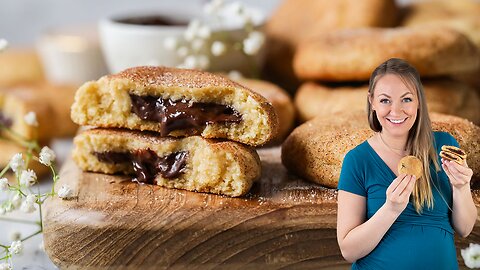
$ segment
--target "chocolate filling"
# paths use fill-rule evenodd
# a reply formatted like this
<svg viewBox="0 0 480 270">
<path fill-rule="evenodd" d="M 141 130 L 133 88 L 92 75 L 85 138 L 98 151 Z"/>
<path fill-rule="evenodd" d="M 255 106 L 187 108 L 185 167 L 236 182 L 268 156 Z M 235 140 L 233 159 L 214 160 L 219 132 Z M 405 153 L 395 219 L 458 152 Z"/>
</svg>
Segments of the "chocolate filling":
<svg viewBox="0 0 480 270">
<path fill-rule="evenodd" d="M 9 128 L 11 127 L 13 123 L 12 119 L 6 116 L 0 111 L 0 125 L 5 127 Z"/>
<path fill-rule="evenodd" d="M 132 105 L 131 111 L 143 120 L 159 122 L 161 125 L 161 136 L 167 136 L 172 130 L 183 130 L 188 129 L 192 135 L 200 133 L 205 125 L 217 123 L 237 123 L 241 121 L 242 117 L 240 113 L 230 106 L 211 103 L 192 103 L 186 100 L 173 101 L 169 99 L 164 99 L 152 96 L 141 96 L 130 94 Z"/>
<path fill-rule="evenodd" d="M 125 163 L 129 162 L 132 164 L 136 177 L 132 180 L 135 181 L 151 184 L 156 184 L 154 181 L 156 175 L 159 173 L 165 178 L 170 179 L 176 178 L 184 172 L 187 158 L 189 152 L 183 151 L 173 153 L 164 157 L 158 157 L 152 150 L 144 149 L 129 153 L 127 152 L 115 152 L 111 151 L 103 152 L 92 152 L 101 162 L 118 164 L 119 163 Z"/>
<path fill-rule="evenodd" d="M 465 155 L 465 154 L 463 150 L 450 147 L 447 147 L 446 150 L 453 153 L 454 154 L 461 155 Z"/>
</svg>

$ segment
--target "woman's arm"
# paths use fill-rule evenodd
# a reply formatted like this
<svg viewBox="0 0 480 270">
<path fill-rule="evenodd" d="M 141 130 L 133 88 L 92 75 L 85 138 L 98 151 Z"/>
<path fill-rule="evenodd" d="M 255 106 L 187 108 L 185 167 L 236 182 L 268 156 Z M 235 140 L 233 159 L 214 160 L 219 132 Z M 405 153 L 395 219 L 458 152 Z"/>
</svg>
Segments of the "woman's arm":
<svg viewBox="0 0 480 270">
<path fill-rule="evenodd" d="M 343 190 L 339 190 L 338 195 L 337 228 L 337 239 L 343 256 L 347 261 L 352 262 L 357 260 L 369 254 L 378 244 L 384 235 L 407 205 L 416 179 L 412 176 L 406 176 L 402 174 L 393 181 L 387 190 L 387 199 L 385 203 L 370 219 L 366 221 L 366 198 Z"/>
<path fill-rule="evenodd" d="M 473 172 L 468 166 L 466 162 L 462 165 L 442 159 L 442 167 L 446 173 L 452 185 L 453 199 L 452 219 L 454 228 L 457 233 L 463 237 L 467 237 L 471 232 L 477 218 L 477 210 L 472 197 L 470 189 L 470 182 Z"/>
</svg>

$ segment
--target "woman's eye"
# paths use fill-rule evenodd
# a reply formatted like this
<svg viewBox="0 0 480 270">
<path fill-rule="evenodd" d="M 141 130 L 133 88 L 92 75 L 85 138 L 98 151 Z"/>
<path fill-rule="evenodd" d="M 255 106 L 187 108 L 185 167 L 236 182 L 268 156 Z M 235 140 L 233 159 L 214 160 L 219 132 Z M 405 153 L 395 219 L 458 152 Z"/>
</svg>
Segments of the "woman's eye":
<svg viewBox="0 0 480 270">
<path fill-rule="evenodd" d="M 404 98 L 403 101 L 406 102 L 412 102 L 412 99 L 410 98 Z"/>
<path fill-rule="evenodd" d="M 387 99 L 382 99 L 381 98 L 380 103 L 388 104 L 390 101 Z"/>
</svg>

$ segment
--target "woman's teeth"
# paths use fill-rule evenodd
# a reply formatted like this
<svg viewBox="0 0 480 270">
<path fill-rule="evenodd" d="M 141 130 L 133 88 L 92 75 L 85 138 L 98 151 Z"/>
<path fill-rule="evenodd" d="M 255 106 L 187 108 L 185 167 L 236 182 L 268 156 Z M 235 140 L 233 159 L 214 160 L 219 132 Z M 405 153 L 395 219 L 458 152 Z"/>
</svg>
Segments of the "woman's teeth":
<svg viewBox="0 0 480 270">
<path fill-rule="evenodd" d="M 399 124 L 404 122 L 406 119 L 407 118 L 399 120 L 389 119 L 387 117 L 387 120 L 395 124 Z"/>
</svg>

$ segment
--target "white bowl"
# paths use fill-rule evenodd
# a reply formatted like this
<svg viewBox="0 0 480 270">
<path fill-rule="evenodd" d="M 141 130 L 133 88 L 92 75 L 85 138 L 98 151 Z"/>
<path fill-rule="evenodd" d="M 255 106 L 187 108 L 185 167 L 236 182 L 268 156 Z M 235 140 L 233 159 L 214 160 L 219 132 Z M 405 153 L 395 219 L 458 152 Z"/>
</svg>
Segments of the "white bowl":
<svg viewBox="0 0 480 270">
<path fill-rule="evenodd" d="M 193 18 L 186 15 L 176 14 L 130 14 L 132 15 L 114 16 L 101 20 L 99 24 L 99 30 L 101 45 L 108 68 L 111 73 L 116 73 L 130 67 L 148 65 L 177 67 L 184 63 L 185 58 L 178 56 L 175 50 L 166 50 L 165 41 L 169 38 L 174 38 L 181 43 L 185 42 L 184 34 L 188 27 L 188 22 Z M 208 58 L 210 64 L 206 70 L 213 71 L 226 71 L 237 70 L 245 74 L 251 73 L 253 64 L 260 70 L 264 57 L 263 49 L 257 54 L 253 56 L 248 56 L 237 50 L 231 50 L 221 56 L 213 56 L 210 51 L 211 42 L 226 36 L 239 40 L 246 38 L 246 32 L 237 22 L 233 21 L 227 25 L 219 27 L 210 22 L 206 22 L 211 29 L 211 37 L 205 45 L 203 54 Z M 171 23 L 163 25 L 146 25 L 127 23 L 124 20 L 135 18 L 145 18 L 154 16 Z M 255 31 L 260 31 L 264 21 L 264 15 L 257 15 L 254 25 Z"/>
</svg>

